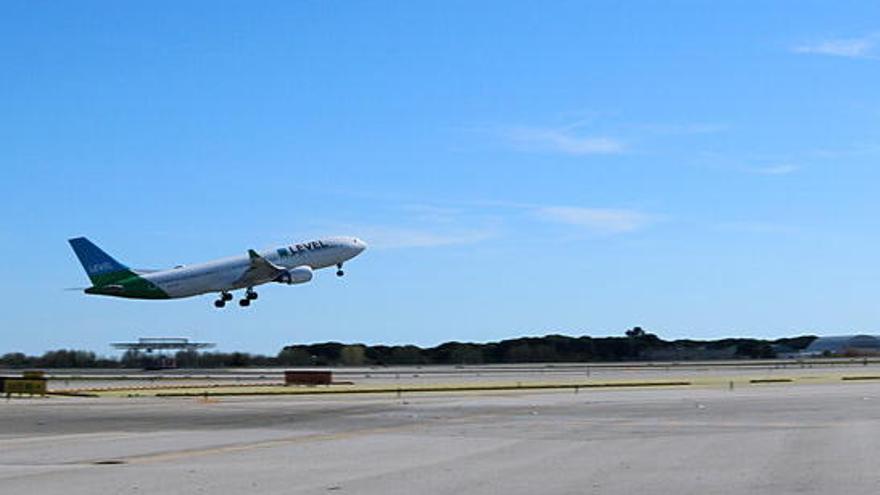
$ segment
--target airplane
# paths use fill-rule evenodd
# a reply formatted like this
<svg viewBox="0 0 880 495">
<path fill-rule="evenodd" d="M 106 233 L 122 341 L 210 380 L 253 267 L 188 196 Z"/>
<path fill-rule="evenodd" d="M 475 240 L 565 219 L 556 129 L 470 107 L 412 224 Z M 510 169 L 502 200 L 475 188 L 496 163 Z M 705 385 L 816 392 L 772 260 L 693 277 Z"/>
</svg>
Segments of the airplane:
<svg viewBox="0 0 880 495">
<path fill-rule="evenodd" d="M 132 269 L 122 264 L 84 237 L 76 237 L 68 241 L 91 281 L 93 286 L 84 289 L 84 293 L 135 299 L 171 299 L 184 298 L 209 293 L 219 293 L 219 298 L 213 302 L 215 307 L 222 308 L 234 298 L 230 291 L 245 289 L 244 297 L 238 301 L 241 307 L 248 307 L 259 296 L 253 288 L 264 283 L 275 282 L 291 285 L 309 282 L 313 277 L 314 270 L 335 266 L 339 277 L 343 276 L 342 264 L 365 251 L 367 245 L 357 237 L 334 237 L 297 244 L 282 246 L 260 252 L 250 249 L 247 254 L 186 266 L 177 266 L 171 269 L 159 270 Z"/>
</svg>

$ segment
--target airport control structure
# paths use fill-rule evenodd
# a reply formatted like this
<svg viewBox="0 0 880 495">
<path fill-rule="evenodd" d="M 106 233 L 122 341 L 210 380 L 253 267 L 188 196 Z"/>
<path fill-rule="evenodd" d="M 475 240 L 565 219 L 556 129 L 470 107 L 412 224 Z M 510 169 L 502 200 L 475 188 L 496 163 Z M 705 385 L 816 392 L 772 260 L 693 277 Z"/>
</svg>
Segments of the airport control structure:
<svg viewBox="0 0 880 495">
<path fill-rule="evenodd" d="M 152 354 L 155 350 L 158 354 L 152 359 L 146 358 L 144 362 L 146 368 L 159 369 L 177 368 L 177 364 L 173 353 L 181 351 L 197 351 L 216 347 L 216 343 L 202 342 L 191 342 L 188 338 L 178 337 L 143 337 L 134 342 L 117 342 L 110 345 L 115 349 L 138 354 Z"/>
</svg>

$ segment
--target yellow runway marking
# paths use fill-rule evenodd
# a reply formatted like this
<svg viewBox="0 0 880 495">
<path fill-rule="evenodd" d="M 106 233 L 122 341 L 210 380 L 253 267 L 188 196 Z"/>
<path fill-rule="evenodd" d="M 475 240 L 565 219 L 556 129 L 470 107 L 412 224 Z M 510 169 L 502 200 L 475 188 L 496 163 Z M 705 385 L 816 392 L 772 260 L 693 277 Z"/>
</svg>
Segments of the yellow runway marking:
<svg viewBox="0 0 880 495">
<path fill-rule="evenodd" d="M 412 424 L 405 427 L 381 428 L 334 433 L 312 434 L 248 443 L 236 444 L 212 447 L 198 448 L 160 453 L 139 455 L 117 458 L 117 459 L 131 464 L 162 462 L 195 457 L 245 452 L 262 449 L 276 448 L 301 443 L 329 441 L 351 438 L 372 434 L 411 428 Z"/>
<path fill-rule="evenodd" d="M 121 432 L 101 432 L 97 433 L 82 433 L 68 434 L 48 435 L 28 437 L 20 437 L 0 439 L 0 447 L 4 447 L 18 445 L 24 445 L 37 444 L 45 442 L 56 442 L 60 440 L 87 440 L 108 438 L 111 439 L 119 439 L 121 435 L 124 438 L 138 436 L 136 434 Z"/>
<path fill-rule="evenodd" d="M 303 443 L 335 441 L 379 434 L 399 432 L 418 429 L 427 425 L 441 422 L 440 419 L 416 423 L 384 427 L 379 427 L 340 432 L 308 434 L 262 441 L 189 449 L 158 453 L 117 457 L 110 460 L 122 463 L 136 464 L 162 462 L 198 457 L 246 452 L 262 449 L 270 449 Z M 456 422 L 469 421 L 499 414 L 476 414 L 454 418 Z M 77 462 L 76 464 L 94 464 L 109 461 L 106 459 L 93 460 Z"/>
</svg>

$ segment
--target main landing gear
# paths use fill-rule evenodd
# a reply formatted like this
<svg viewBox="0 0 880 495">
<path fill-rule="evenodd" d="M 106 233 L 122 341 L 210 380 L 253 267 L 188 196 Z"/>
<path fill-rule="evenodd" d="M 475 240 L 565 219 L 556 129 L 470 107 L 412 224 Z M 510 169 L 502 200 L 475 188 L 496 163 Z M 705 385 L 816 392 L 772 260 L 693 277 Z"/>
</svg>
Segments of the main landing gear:
<svg viewBox="0 0 880 495">
<path fill-rule="evenodd" d="M 258 299 L 258 293 L 251 288 L 248 288 L 243 298 L 239 302 L 239 306 L 246 307 L 250 305 L 251 301 Z M 214 306 L 217 308 L 224 308 L 227 302 L 232 301 L 233 295 L 225 291 L 220 294 L 220 298 L 214 301 Z"/>
<path fill-rule="evenodd" d="M 258 298 L 258 294 L 251 288 L 248 288 L 245 294 L 245 297 L 238 301 L 241 307 L 245 307 L 249 306 L 252 300 L 256 300 Z"/>
<path fill-rule="evenodd" d="M 344 275 L 344 271 L 342 269 L 343 265 L 342 263 L 338 263 L 337 266 L 338 270 L 337 270 L 336 274 L 338 277 L 342 277 Z"/>
<path fill-rule="evenodd" d="M 220 308 L 224 308 L 227 302 L 233 299 L 233 295 L 225 291 L 220 293 L 220 298 L 214 302 L 215 307 Z"/>
</svg>

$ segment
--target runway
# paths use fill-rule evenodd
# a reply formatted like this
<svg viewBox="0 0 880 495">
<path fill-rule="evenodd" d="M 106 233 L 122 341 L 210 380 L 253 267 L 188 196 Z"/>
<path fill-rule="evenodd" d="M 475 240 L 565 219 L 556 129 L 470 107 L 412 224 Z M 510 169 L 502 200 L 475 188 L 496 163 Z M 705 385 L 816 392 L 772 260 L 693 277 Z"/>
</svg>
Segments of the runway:
<svg viewBox="0 0 880 495">
<path fill-rule="evenodd" d="M 491 392 L 309 396 L 185 398 L 81 398 L 15 399 L 0 403 L 0 484 L 7 493 L 111 494 L 126 493 L 421 493 L 425 494 L 644 493 L 875 493 L 880 487 L 876 460 L 880 454 L 880 381 L 763 385 L 736 388 L 710 387 Z"/>
<path fill-rule="evenodd" d="M 739 387 L 761 382 L 822 383 L 853 379 L 867 379 L 880 380 L 880 361 L 859 359 L 759 361 L 639 363 L 572 363 L 497 365 L 367 367 L 357 368 L 331 368 L 335 384 L 330 387 L 284 387 L 283 370 L 278 368 L 252 369 L 234 369 L 168 370 L 157 372 L 129 370 L 56 370 L 50 373 L 49 390 L 61 393 L 124 397 L 191 395 L 205 395 L 377 393 L 403 391 L 453 391 L 467 389 L 485 392 L 510 389 L 597 388 L 609 386 L 669 386 Z"/>
</svg>

